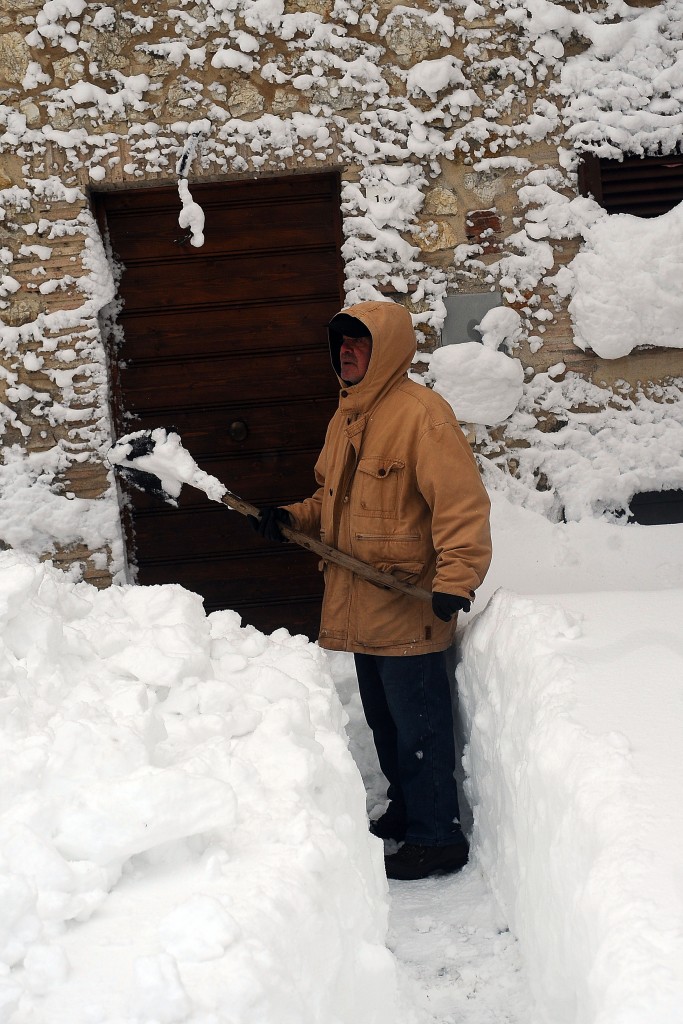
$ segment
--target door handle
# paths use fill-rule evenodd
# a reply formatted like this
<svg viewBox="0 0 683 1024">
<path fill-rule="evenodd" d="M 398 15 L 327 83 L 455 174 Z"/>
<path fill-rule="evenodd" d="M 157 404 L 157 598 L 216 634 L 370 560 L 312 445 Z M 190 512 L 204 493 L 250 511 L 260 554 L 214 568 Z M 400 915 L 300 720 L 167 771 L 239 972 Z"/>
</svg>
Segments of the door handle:
<svg viewBox="0 0 683 1024">
<path fill-rule="evenodd" d="M 248 437 L 249 431 L 247 425 L 241 420 L 235 420 L 228 426 L 228 433 L 231 439 L 237 442 L 242 442 Z"/>
</svg>

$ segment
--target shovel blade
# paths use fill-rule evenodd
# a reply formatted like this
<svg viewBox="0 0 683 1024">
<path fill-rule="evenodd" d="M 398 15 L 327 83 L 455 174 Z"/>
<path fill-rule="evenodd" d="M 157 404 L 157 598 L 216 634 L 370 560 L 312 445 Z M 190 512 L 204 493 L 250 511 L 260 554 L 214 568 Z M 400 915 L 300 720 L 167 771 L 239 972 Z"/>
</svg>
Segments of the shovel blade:
<svg viewBox="0 0 683 1024">
<path fill-rule="evenodd" d="M 120 438 L 114 445 L 109 454 L 109 461 L 119 475 L 135 488 L 178 508 L 178 499 L 165 489 L 160 478 L 155 474 L 132 465 L 135 460 L 153 453 L 158 442 L 172 433 L 179 433 L 174 427 L 138 431 L 133 434 Z"/>
<path fill-rule="evenodd" d="M 163 487 L 160 479 L 154 474 L 131 467 L 116 464 L 115 469 L 123 479 L 137 489 L 153 497 L 160 499 L 174 507 L 178 508 L 178 500 L 167 492 Z"/>
</svg>

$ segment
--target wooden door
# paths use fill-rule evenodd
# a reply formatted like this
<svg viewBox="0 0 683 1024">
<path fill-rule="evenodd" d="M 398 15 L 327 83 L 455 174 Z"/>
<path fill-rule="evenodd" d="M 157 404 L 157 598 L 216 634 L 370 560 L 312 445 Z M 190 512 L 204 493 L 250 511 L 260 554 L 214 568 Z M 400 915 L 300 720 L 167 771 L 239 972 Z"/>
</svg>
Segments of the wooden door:
<svg viewBox="0 0 683 1024">
<path fill-rule="evenodd" d="M 122 302 L 113 359 L 115 421 L 119 435 L 143 428 L 174 425 L 197 463 L 236 493 L 258 505 L 288 503 L 314 491 L 313 467 L 336 403 L 337 387 L 327 348 L 326 323 L 343 305 L 339 184 L 337 175 L 321 175 L 191 186 L 206 218 L 204 246 L 195 249 L 177 222 L 180 205 L 176 188 L 163 187 L 105 193 L 96 196 L 100 223 L 122 268 L 118 292 Z M 293 545 L 264 544 L 242 516 L 206 499 L 202 493 L 185 487 L 177 511 L 131 490 L 129 551 L 141 584 L 179 583 L 203 596 L 207 612 L 230 607 L 265 632 L 281 626 L 317 637 L 322 582 L 315 557 Z"/>
</svg>

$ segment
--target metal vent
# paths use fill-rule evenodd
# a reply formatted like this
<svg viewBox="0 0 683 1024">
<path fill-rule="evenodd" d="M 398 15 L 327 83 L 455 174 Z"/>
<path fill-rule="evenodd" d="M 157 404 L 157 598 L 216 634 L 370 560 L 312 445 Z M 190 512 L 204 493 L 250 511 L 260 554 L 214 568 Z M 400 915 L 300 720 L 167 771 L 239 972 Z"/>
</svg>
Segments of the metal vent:
<svg viewBox="0 0 683 1024">
<path fill-rule="evenodd" d="M 677 154 L 666 156 L 625 156 L 621 161 L 600 159 L 591 154 L 584 154 L 579 169 L 579 189 L 582 195 L 590 195 L 609 213 L 626 213 L 642 217 L 655 217 L 667 212 L 683 201 L 683 155 Z"/>
<path fill-rule="evenodd" d="M 483 293 L 464 293 L 460 292 L 448 295 L 444 299 L 446 314 L 441 336 L 441 346 L 445 345 L 469 342 L 482 342 L 482 337 L 477 328 L 486 313 L 502 304 L 502 294 L 496 291 Z"/>
<path fill-rule="evenodd" d="M 683 523 L 683 489 L 671 490 L 642 492 L 633 496 L 630 505 L 630 521 L 643 525 L 654 525 Z"/>
</svg>

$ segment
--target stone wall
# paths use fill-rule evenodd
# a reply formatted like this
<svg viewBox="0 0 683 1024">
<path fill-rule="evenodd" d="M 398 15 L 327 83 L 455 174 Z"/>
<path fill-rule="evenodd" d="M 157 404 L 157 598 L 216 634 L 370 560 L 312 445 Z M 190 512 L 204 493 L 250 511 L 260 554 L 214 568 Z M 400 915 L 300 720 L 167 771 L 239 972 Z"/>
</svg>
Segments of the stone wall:
<svg viewBox="0 0 683 1024">
<path fill-rule="evenodd" d="M 561 196 L 576 196 L 576 155 L 565 140 L 548 57 L 530 47 L 523 22 L 499 3 L 439 3 L 422 0 L 408 7 L 383 0 L 202 0 L 187 2 L 121 0 L 114 6 L 77 0 L 6 0 L 0 19 L 0 204 L 0 316 L 3 325 L 0 400 L 5 444 L 29 452 L 24 478 L 65 501 L 83 501 L 80 538 L 55 524 L 46 528 L 45 550 L 98 584 L 123 570 L 116 487 L 102 460 L 109 441 L 106 364 L 97 318 L 115 293 L 92 215 L 89 190 L 174 182 L 182 162 L 190 182 L 335 169 L 341 171 L 348 301 L 385 296 L 404 302 L 414 315 L 422 349 L 429 351 L 438 341 L 447 293 L 502 289 L 506 301 L 522 314 L 524 331 L 518 352 L 529 379 L 558 364 L 607 386 L 618 380 L 654 382 L 683 371 L 681 352 L 642 352 L 610 364 L 574 346 L 568 311 L 548 281 L 579 249 L 576 237 L 548 237 L 552 263 L 528 285 L 506 272 L 506 260 L 519 259 L 515 238 L 530 209 L 522 189 L 534 174 Z M 515 446 L 503 425 L 495 434 L 495 444 Z"/>
</svg>

